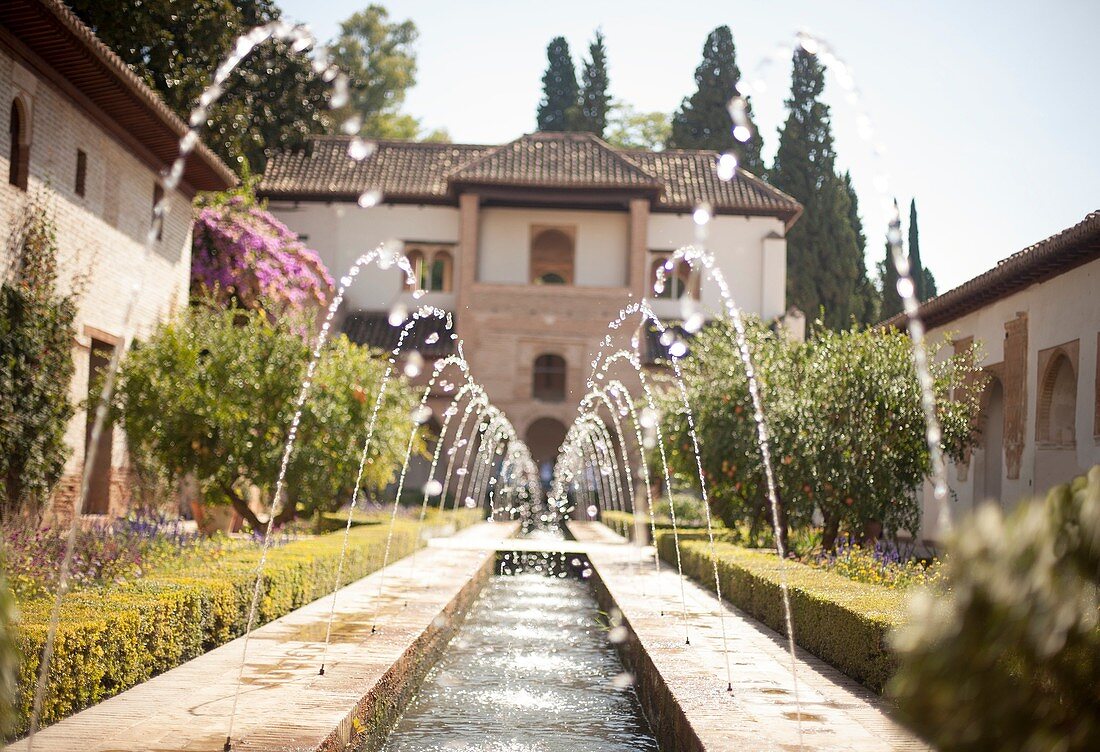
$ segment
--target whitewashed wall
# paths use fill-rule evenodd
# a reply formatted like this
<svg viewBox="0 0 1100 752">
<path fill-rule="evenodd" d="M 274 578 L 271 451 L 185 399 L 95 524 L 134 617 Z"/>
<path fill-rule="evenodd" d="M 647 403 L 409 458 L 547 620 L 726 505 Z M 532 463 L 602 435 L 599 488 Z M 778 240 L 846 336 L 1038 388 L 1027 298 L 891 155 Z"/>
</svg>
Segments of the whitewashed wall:
<svg viewBox="0 0 1100 752">
<path fill-rule="evenodd" d="M 786 242 L 784 225 L 781 220 L 767 217 L 717 216 L 708 225 L 708 248 L 712 251 L 738 305 L 744 310 L 758 315 L 767 321 L 785 313 Z M 652 214 L 649 219 L 648 242 L 650 250 L 669 251 L 694 243 L 695 226 L 688 214 Z M 721 310 L 718 288 L 712 283 L 703 281 L 701 306 L 710 314 Z M 655 311 L 661 316 L 677 316 L 680 308 L 678 301 L 653 301 Z"/>
<path fill-rule="evenodd" d="M 334 279 L 339 280 L 359 255 L 389 241 L 407 242 L 418 241 L 441 243 L 458 243 L 459 211 L 454 207 L 396 205 L 380 205 L 366 210 L 351 202 L 320 203 L 310 202 L 293 203 L 272 201 L 269 209 L 292 230 L 306 237 L 305 244 L 319 253 Z M 385 270 L 369 267 L 346 295 L 345 310 L 385 310 L 400 296 L 411 302 L 411 296 L 403 296 L 404 281 L 401 273 L 395 269 Z M 454 308 L 454 295 L 450 293 L 431 293 L 416 302 L 448 309 Z"/>
<path fill-rule="evenodd" d="M 529 284 L 531 227 L 537 225 L 575 227 L 575 250 L 574 283 L 581 287 L 625 287 L 627 283 L 629 236 L 629 214 L 625 211 L 575 211 L 517 208 L 483 208 L 480 213 L 480 241 L 478 275 L 479 281 L 492 283 Z"/>
<path fill-rule="evenodd" d="M 1100 437 L 1094 435 L 1094 414 L 1096 399 L 1097 336 L 1100 331 L 1100 260 L 1085 265 L 996 302 L 931 331 L 929 337 L 958 339 L 973 336 L 983 347 L 982 366 L 1004 362 L 1005 322 L 1015 319 L 1018 312 L 1027 312 L 1028 322 L 1026 424 L 1019 479 L 1011 480 L 1002 474 L 1000 503 L 1009 510 L 1022 500 L 1045 494 L 1050 487 L 1066 481 L 1100 462 Z M 1079 339 L 1079 357 L 1077 373 L 1076 435 L 1074 451 L 1036 449 L 1036 426 L 1038 399 L 1043 374 L 1039 373 L 1038 352 Z M 974 505 L 988 500 L 974 497 L 979 454 L 990 449 L 977 449 L 964 480 L 960 480 L 956 465 L 948 464 L 949 484 L 956 497 L 947 501 L 953 515 L 959 516 L 973 509 Z M 920 537 L 935 539 L 941 534 L 936 523 L 937 504 L 927 486 L 923 492 L 924 523 Z M 1002 462 L 1002 472 L 1008 463 Z"/>
</svg>

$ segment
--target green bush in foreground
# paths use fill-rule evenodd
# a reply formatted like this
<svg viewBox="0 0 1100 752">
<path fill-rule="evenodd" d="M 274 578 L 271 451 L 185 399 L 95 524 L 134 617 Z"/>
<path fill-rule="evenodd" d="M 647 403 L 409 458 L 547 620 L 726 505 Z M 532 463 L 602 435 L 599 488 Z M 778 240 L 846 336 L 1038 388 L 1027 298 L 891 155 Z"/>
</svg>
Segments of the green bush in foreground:
<svg viewBox="0 0 1100 752">
<path fill-rule="evenodd" d="M 1098 465 L 1086 476 L 1052 490 L 1044 503 L 1025 504 L 1005 521 L 998 508 L 986 506 L 956 531 L 946 568 L 951 591 L 944 597 L 915 598 L 908 626 L 898 631 L 892 640 L 901 658 L 900 670 L 890 686 L 904 720 L 943 752 L 993 750 L 1028 752 L 1100 750 L 1100 469 Z"/>
<path fill-rule="evenodd" d="M 65 597 L 42 713 L 42 725 L 47 725 L 148 679 L 244 633 L 260 552 L 257 547 L 232 551 L 214 561 L 186 565 L 119 586 L 80 591 Z M 343 542 L 343 531 L 296 541 L 270 550 L 263 576 L 256 624 L 263 624 L 332 591 Z M 46 636 L 51 600 L 41 599 L 23 604 L 17 640 L 24 659 L 19 668 L 19 695 L 14 733 L 26 732 L 41 653 Z M 389 522 L 353 526 L 341 584 L 346 584 L 377 570 L 382 564 Z M 416 520 L 397 520 L 390 555 L 390 563 L 412 552 L 418 545 Z M 462 526 L 480 520 L 479 510 L 428 519 L 425 530 L 450 523 Z"/>
<path fill-rule="evenodd" d="M 900 624 L 904 609 L 904 592 L 853 581 L 836 574 L 788 561 L 786 565 L 796 643 L 875 691 L 881 692 L 896 667 L 896 661 L 887 644 L 888 631 Z M 746 549 L 720 540 L 714 546 L 723 596 L 739 608 L 781 633 L 786 633 L 780 585 L 782 563 L 774 552 Z M 709 546 L 703 533 L 693 532 L 680 536 L 681 558 L 684 574 L 713 590 L 714 579 Z M 674 541 L 670 532 L 658 533 L 658 545 L 662 558 L 675 563 Z"/>
</svg>

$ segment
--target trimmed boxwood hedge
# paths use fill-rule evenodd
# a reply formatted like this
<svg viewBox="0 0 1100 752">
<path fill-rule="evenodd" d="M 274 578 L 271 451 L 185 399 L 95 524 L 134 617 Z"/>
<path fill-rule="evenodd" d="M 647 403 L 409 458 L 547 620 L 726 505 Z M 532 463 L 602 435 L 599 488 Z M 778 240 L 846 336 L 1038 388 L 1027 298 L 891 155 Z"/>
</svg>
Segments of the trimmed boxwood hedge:
<svg viewBox="0 0 1100 752">
<path fill-rule="evenodd" d="M 257 547 L 227 552 L 215 560 L 183 566 L 171 572 L 159 572 L 130 583 L 76 592 L 66 597 L 61 614 L 42 712 L 43 727 L 125 690 L 243 634 L 253 590 L 260 551 Z M 257 626 L 294 610 L 332 591 L 343 543 L 343 530 L 270 548 L 265 566 L 257 615 Z M 27 730 L 42 649 L 45 640 L 52 601 L 45 599 L 22 604 L 17 638 L 22 656 L 19 675 L 20 694 L 15 733 L 22 734 Z M 341 583 L 347 584 L 381 567 L 389 525 L 384 523 L 353 526 Z M 416 520 L 397 520 L 388 561 L 392 563 L 418 547 Z M 438 531 L 442 522 L 462 527 L 482 519 L 480 511 L 462 511 L 428 523 Z"/>
<path fill-rule="evenodd" d="M 630 513 L 612 510 L 601 511 L 600 521 L 615 532 L 629 540 L 634 541 L 634 516 Z M 713 530 L 715 540 L 732 541 L 733 533 L 722 525 L 719 521 L 715 519 Z M 694 525 L 678 525 L 678 533 L 683 536 L 700 535 L 706 535 L 705 526 Z M 654 526 L 659 536 L 663 532 L 672 533 L 672 523 L 665 521 L 657 521 Z M 647 516 L 642 516 L 644 534 L 646 544 L 650 543 L 651 533 L 650 523 Z"/>
<path fill-rule="evenodd" d="M 859 582 L 796 562 L 787 562 L 786 567 L 796 642 L 802 647 L 880 694 L 897 667 L 897 658 L 888 648 L 887 633 L 903 621 L 905 610 L 905 592 Z M 781 633 L 786 634 L 780 585 L 780 561 L 774 552 L 747 549 L 724 542 L 716 542 L 714 547 L 723 597 L 745 612 Z M 707 588 L 714 589 L 714 575 L 705 533 L 687 532 L 679 536 L 683 572 Z M 675 562 L 674 540 L 672 534 L 658 532 L 658 547 L 663 560 Z"/>
</svg>

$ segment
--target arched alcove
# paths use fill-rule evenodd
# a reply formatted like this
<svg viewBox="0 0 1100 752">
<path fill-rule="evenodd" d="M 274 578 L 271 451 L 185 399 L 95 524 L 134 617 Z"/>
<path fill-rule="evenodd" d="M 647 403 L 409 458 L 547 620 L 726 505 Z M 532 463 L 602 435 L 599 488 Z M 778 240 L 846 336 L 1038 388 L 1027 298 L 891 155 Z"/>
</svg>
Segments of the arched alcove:
<svg viewBox="0 0 1100 752">
<path fill-rule="evenodd" d="M 1037 414 L 1037 441 L 1067 447 L 1075 445 L 1076 427 L 1076 404 L 1077 380 L 1071 360 L 1063 353 L 1059 352 L 1051 360 L 1041 381 Z"/>
<path fill-rule="evenodd" d="M 574 262 L 575 250 L 573 236 L 560 228 L 535 228 L 532 235 L 530 257 L 530 277 L 533 284 L 574 284 Z"/>
<path fill-rule="evenodd" d="M 539 468 L 540 475 L 543 485 L 548 487 L 559 450 L 567 435 L 567 428 L 561 421 L 548 417 L 543 417 L 532 422 L 527 429 L 525 439 L 533 459 Z"/>
<path fill-rule="evenodd" d="M 9 183 L 22 190 L 27 190 L 29 174 L 29 156 L 30 146 L 29 131 L 30 125 L 25 107 L 19 99 L 13 99 L 10 110 L 9 129 L 10 146 L 9 151 Z"/>
</svg>

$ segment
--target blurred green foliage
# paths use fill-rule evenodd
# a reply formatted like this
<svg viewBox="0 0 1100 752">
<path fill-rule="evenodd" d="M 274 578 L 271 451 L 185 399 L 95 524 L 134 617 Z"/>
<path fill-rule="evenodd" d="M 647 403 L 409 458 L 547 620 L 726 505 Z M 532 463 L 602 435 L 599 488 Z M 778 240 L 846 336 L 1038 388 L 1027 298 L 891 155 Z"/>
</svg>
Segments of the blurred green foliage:
<svg viewBox="0 0 1100 752">
<path fill-rule="evenodd" d="M 900 670 L 889 686 L 903 719 L 942 752 L 975 752 L 994 749 L 1006 752 L 1070 752 L 1100 749 L 1100 468 L 1096 466 L 1085 476 L 1052 490 L 1044 501 L 1022 505 L 1006 520 L 997 506 L 985 505 L 955 531 L 946 565 L 949 594 L 929 592 L 913 600 L 908 624 L 894 635 L 893 644 L 901 658 Z"/>
<path fill-rule="evenodd" d="M 781 531 L 808 526 L 816 509 L 823 517 L 822 546 L 831 551 L 843 530 L 861 537 L 866 522 L 879 521 L 888 533 L 920 526 L 920 507 L 915 494 L 930 468 L 921 398 L 912 362 L 911 346 L 907 334 L 891 329 L 832 331 L 819 327 L 808 342 L 797 343 L 768 330 L 758 320 L 747 321 L 747 339 L 761 392 L 780 505 Z M 703 329 L 694 339 L 682 366 L 700 441 L 704 474 L 710 490 L 713 512 L 730 527 L 748 526 L 751 540 L 762 541 L 772 523 L 752 401 L 731 323 L 721 319 Z M 937 357 L 945 342 L 930 348 L 937 410 L 943 431 L 942 445 L 947 458 L 959 457 L 973 440 L 972 418 L 977 408 L 976 349 Z M 679 483 L 698 484 L 697 470 L 685 412 L 677 389 L 668 389 L 663 398 L 664 434 L 669 445 L 668 459 Z"/>
</svg>

